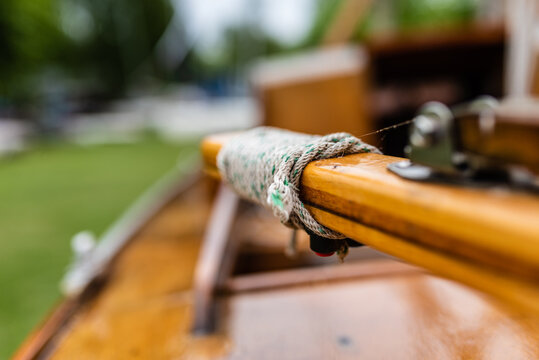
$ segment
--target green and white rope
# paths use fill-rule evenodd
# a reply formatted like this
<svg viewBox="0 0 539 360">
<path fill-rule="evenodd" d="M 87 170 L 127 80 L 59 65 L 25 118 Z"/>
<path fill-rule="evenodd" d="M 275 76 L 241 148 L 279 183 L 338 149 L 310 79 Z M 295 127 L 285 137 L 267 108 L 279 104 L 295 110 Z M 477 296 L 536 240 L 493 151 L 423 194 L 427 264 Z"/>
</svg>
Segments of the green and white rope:
<svg viewBox="0 0 539 360">
<path fill-rule="evenodd" d="M 311 161 L 342 156 L 351 154 L 369 152 L 380 153 L 378 149 L 347 133 L 336 133 L 324 136 L 307 135 L 269 127 L 260 127 L 244 132 L 225 144 L 219 153 L 217 159 L 218 167 L 223 178 L 241 197 L 253 201 L 271 209 L 275 215 L 279 217 L 282 223 L 290 227 L 304 229 L 323 237 L 334 239 L 340 239 L 346 237 L 341 234 L 333 231 L 318 223 L 304 206 L 299 197 L 299 189 L 302 172 Z"/>
</svg>

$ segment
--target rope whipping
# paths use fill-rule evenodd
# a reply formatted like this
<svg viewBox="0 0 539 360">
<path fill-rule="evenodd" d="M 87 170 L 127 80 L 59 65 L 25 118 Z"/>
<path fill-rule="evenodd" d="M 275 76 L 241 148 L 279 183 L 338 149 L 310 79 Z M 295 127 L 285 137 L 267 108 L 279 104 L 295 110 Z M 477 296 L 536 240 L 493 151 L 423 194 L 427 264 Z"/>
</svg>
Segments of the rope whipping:
<svg viewBox="0 0 539 360">
<path fill-rule="evenodd" d="M 336 133 L 324 136 L 307 135 L 270 127 L 258 127 L 245 132 L 235 137 L 226 143 L 220 151 L 217 158 L 217 164 L 222 177 L 241 197 L 255 202 L 272 210 L 275 216 L 279 217 L 282 223 L 293 228 L 302 229 L 325 238 L 334 239 L 342 239 L 346 237 L 318 223 L 304 206 L 299 197 L 299 189 L 301 176 L 305 168 L 311 161 L 367 152 L 380 153 L 378 149 L 347 133 Z"/>
</svg>

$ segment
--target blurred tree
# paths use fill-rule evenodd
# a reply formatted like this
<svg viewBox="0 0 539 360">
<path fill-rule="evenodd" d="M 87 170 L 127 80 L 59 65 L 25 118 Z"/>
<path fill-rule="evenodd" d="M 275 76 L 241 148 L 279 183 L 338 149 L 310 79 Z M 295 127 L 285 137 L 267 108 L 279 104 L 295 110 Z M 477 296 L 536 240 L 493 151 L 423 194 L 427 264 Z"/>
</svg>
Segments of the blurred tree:
<svg viewBox="0 0 539 360">
<path fill-rule="evenodd" d="M 320 44 L 332 24 L 339 9 L 343 2 L 343 0 L 317 0 L 317 8 L 316 15 L 309 33 L 300 46 L 301 48 L 306 47 L 312 47 Z"/>
<path fill-rule="evenodd" d="M 53 63 L 60 58 L 61 51 L 69 46 L 69 42 L 58 26 L 59 18 L 56 9 L 56 0 L 1 0 L 0 5 L 0 94 L 6 96 L 22 97 L 26 93 L 31 91 L 33 75 L 44 67 Z"/>
<path fill-rule="evenodd" d="M 473 20 L 476 13 L 477 7 L 479 0 L 396 0 L 394 2 L 396 23 L 399 28 L 403 30 L 414 28 L 429 26 L 442 26 L 460 24 Z"/>
<path fill-rule="evenodd" d="M 109 97 L 122 94 L 134 78 L 147 75 L 154 76 L 162 76 L 153 51 L 161 36 L 172 18 L 173 10 L 168 0 L 0 0 L 0 97 L 12 101 L 27 100 L 46 92 L 49 86 L 64 84 L 65 92 L 72 93 L 78 89 L 82 89 Z M 54 76 L 46 76 L 52 72 Z"/>
<path fill-rule="evenodd" d="M 242 93 L 246 83 L 247 73 L 252 62 L 260 58 L 295 50 L 294 47 L 287 47 L 261 31 L 256 25 L 244 23 L 227 28 L 224 32 L 222 41 L 217 49 L 207 52 L 195 49 L 186 57 L 185 61 L 178 66 L 176 80 L 187 82 L 199 83 L 209 95 L 226 95 Z"/>
<path fill-rule="evenodd" d="M 352 40 L 361 41 L 374 32 L 380 30 L 404 31 L 421 29 L 427 27 L 435 27 L 457 25 L 472 21 L 476 15 L 478 3 L 489 0 L 378 0 L 373 2 L 363 17 L 359 18 L 356 30 Z M 345 0 L 317 0 L 317 14 L 310 32 L 304 41 L 301 47 L 312 47 L 320 44 L 335 20 L 336 16 Z"/>
<path fill-rule="evenodd" d="M 168 0 L 61 0 L 78 9 L 78 13 L 82 14 L 89 19 L 84 25 L 87 29 L 77 29 L 81 24 L 74 23 L 71 30 L 76 34 L 81 33 L 85 35 L 78 39 L 74 36 L 77 50 L 72 60 L 73 69 L 80 70 L 91 80 L 97 78 L 99 90 L 109 95 L 115 95 L 122 94 L 137 75 L 161 76 L 161 72 L 155 58 L 153 50 L 164 32 L 172 17 L 173 10 Z M 73 12 L 67 12 L 66 16 Z"/>
</svg>

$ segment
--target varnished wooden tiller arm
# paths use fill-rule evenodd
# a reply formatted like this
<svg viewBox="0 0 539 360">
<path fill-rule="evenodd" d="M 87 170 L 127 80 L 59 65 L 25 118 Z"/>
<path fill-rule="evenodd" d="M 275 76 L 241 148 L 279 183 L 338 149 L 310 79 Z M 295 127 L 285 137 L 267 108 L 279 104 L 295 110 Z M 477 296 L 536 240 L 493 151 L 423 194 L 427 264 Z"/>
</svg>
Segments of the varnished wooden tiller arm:
<svg viewBox="0 0 539 360">
<path fill-rule="evenodd" d="M 369 153 L 311 162 L 304 171 L 301 183 L 301 197 L 315 218 L 322 224 L 362 243 L 443 276 L 492 294 L 519 309 L 539 313 L 539 197 L 500 187 L 492 188 L 475 188 L 415 182 L 402 179 L 386 169 L 387 164 L 403 159 Z M 207 173 L 215 177 L 220 176 L 216 166 L 216 156 L 221 147 L 233 135 L 222 134 L 207 137 L 201 145 Z"/>
</svg>

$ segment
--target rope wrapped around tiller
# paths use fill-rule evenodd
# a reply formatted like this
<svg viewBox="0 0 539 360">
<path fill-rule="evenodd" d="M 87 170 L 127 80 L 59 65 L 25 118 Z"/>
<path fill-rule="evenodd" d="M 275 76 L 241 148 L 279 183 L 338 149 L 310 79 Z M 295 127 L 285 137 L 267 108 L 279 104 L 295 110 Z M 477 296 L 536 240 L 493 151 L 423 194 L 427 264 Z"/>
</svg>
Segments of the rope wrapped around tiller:
<svg viewBox="0 0 539 360">
<path fill-rule="evenodd" d="M 341 239 L 346 237 L 318 223 L 304 206 L 299 197 L 299 190 L 301 175 L 308 163 L 315 160 L 338 157 L 352 154 L 369 152 L 380 153 L 378 149 L 347 133 L 336 133 L 324 136 L 307 135 L 269 127 L 258 127 L 240 134 L 225 144 L 218 154 L 217 163 L 222 177 L 241 197 L 255 202 L 271 209 L 275 215 L 279 217 L 282 223 L 293 228 L 304 229 L 319 236 L 332 239 Z"/>
</svg>

